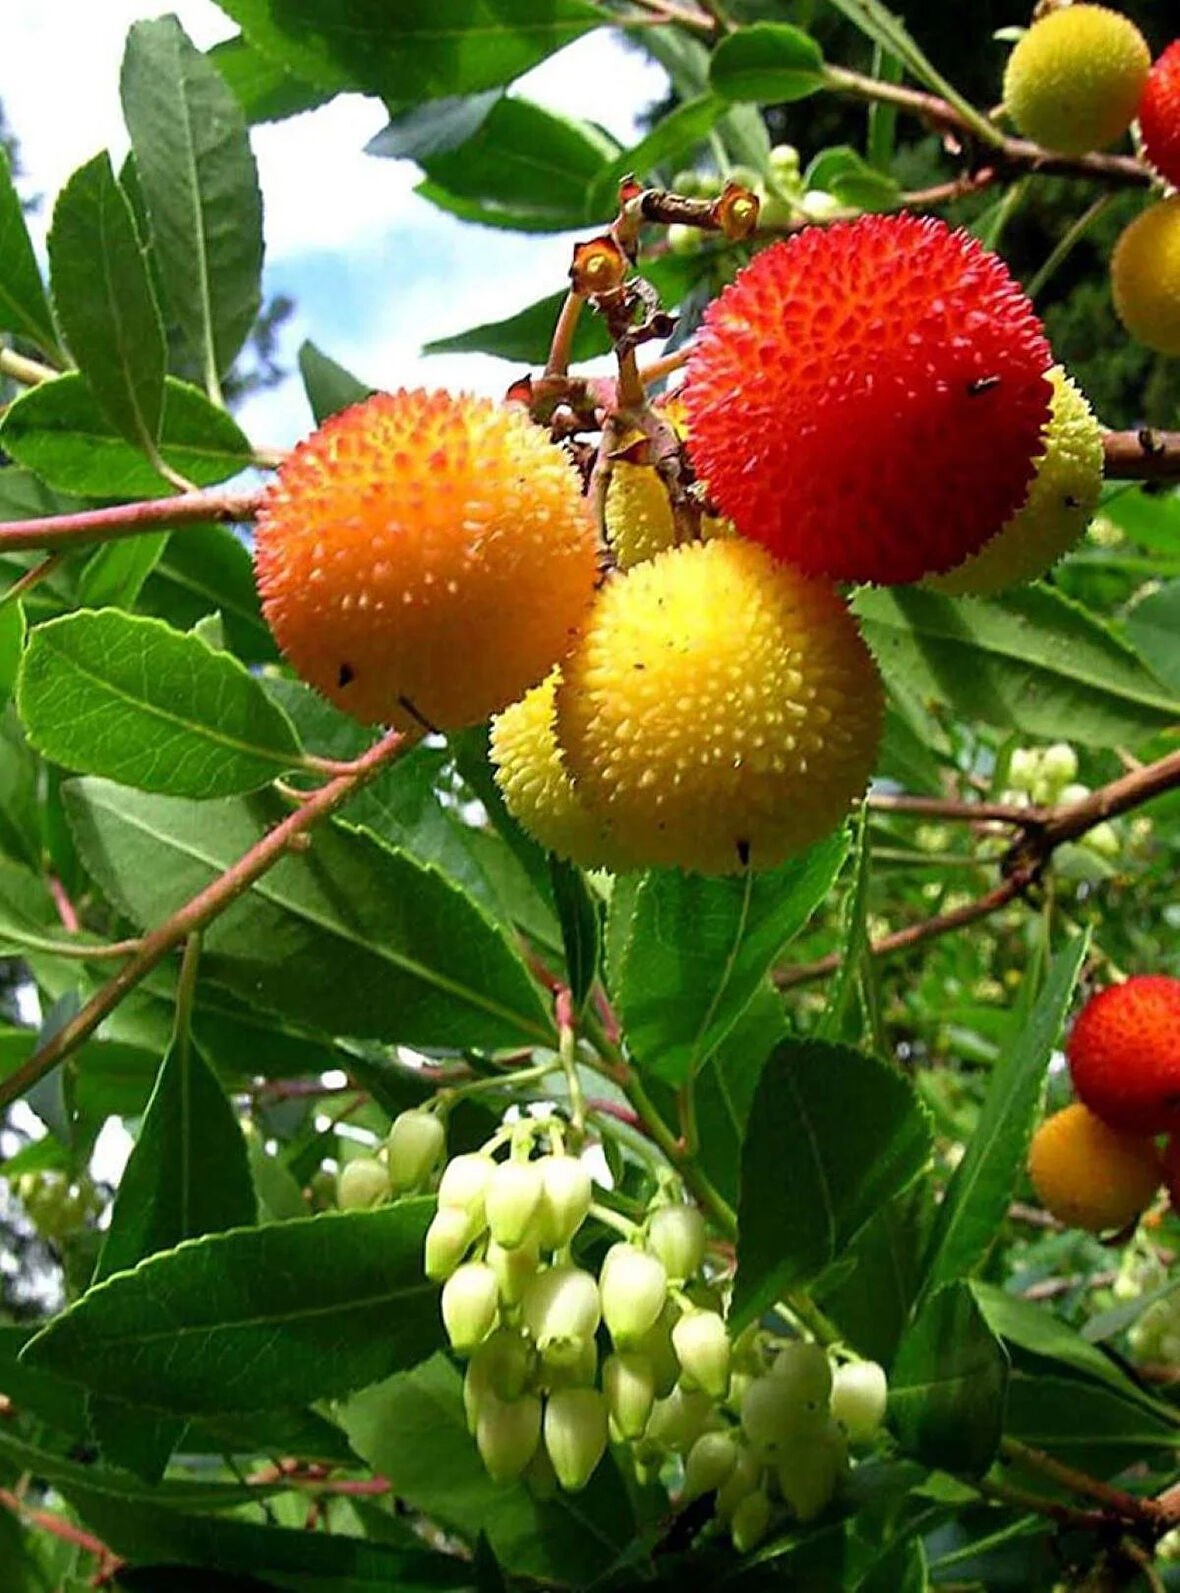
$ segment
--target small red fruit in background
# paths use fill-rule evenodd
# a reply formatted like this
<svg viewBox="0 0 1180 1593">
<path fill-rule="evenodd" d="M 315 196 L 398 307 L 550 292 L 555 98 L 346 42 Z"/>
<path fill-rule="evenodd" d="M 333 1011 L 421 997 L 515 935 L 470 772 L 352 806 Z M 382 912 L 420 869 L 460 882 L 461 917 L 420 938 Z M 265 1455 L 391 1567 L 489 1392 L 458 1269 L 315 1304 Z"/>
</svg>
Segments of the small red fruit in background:
<svg viewBox="0 0 1180 1593">
<path fill-rule="evenodd" d="M 1073 1026 L 1066 1049 L 1075 1091 L 1082 1101 L 1109 1126 L 1126 1132 L 1152 1134 L 1180 1127 L 1180 979 L 1163 976 L 1137 976 L 1091 997 Z"/>
<path fill-rule="evenodd" d="M 1180 38 L 1167 47 L 1151 68 L 1139 107 L 1139 120 L 1144 152 L 1155 169 L 1171 184 L 1180 187 Z"/>
<path fill-rule="evenodd" d="M 948 570 L 979 550 L 1024 502 L 1050 409 L 1050 349 L 1032 305 L 1003 262 L 968 235 L 931 218 L 870 214 L 855 221 L 808 229 L 761 252 L 708 308 L 689 365 L 684 394 L 695 463 L 715 502 L 743 534 L 810 575 L 894 585 Z"/>
</svg>

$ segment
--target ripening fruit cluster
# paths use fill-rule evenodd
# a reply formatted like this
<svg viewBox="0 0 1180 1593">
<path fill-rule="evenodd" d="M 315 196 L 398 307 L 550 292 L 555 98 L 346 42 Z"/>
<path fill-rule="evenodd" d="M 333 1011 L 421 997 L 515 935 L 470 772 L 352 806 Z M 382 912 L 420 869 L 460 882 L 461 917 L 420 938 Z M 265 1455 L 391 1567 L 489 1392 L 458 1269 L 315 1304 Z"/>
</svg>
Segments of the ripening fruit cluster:
<svg viewBox="0 0 1180 1593">
<path fill-rule="evenodd" d="M 1180 187 L 1180 39 L 1171 44 L 1153 64 L 1147 43 L 1131 19 L 1102 5 L 1079 3 L 1049 10 L 1029 28 L 1009 55 L 1004 81 L 1004 105 L 1018 131 L 1050 150 L 1071 156 L 1102 149 L 1122 138 L 1138 116 L 1143 153 L 1165 183 Z M 1146 346 L 1166 354 L 1180 354 L 1180 199 L 1172 196 L 1150 206 L 1124 231 L 1111 262 L 1114 305 L 1127 330 Z"/>
<path fill-rule="evenodd" d="M 102 1201 L 92 1181 L 86 1176 L 73 1181 L 65 1174 L 55 1170 L 22 1173 L 15 1181 L 15 1192 L 31 1222 L 41 1237 L 58 1244 L 96 1218 L 102 1209 Z"/>
<path fill-rule="evenodd" d="M 1046 1208 L 1066 1223 L 1095 1232 L 1120 1231 L 1136 1221 L 1165 1183 L 1175 1203 L 1180 1193 L 1180 979 L 1163 976 L 1137 976 L 1099 992 L 1088 1001 L 1072 1027 L 1065 1049 L 1077 1101 L 1046 1120 L 1035 1134 L 1029 1152 L 1029 1176 Z M 1156 1137 L 1171 1136 L 1161 1153 Z"/>
</svg>

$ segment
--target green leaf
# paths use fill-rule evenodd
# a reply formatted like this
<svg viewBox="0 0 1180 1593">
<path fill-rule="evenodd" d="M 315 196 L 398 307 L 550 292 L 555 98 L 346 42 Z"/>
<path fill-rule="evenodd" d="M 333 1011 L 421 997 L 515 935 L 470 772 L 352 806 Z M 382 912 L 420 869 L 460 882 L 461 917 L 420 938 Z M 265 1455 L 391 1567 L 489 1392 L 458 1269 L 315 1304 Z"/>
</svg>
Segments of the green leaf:
<svg viewBox="0 0 1180 1593">
<path fill-rule="evenodd" d="M 1180 579 L 1149 593 L 1136 604 L 1125 621 L 1124 629 L 1130 641 L 1168 689 L 1180 694 L 1180 652 L 1176 645 L 1176 638 L 1180 631 Z"/>
<path fill-rule="evenodd" d="M 414 1364 L 435 1347 L 441 1334 L 436 1288 L 421 1275 L 421 1249 L 434 1201 L 414 1198 L 371 1212 L 336 1213 L 206 1236 L 145 1260 L 133 1272 L 119 1273 L 92 1289 L 34 1338 L 23 1352 L 23 1362 L 102 1393 L 179 1416 L 275 1408 L 344 1394 Z"/>
<path fill-rule="evenodd" d="M 738 1328 L 790 1288 L 808 1282 L 834 1261 L 883 1204 L 910 1184 L 922 1168 L 930 1152 L 930 1130 L 910 1083 L 894 1069 L 858 1052 L 816 1041 L 786 1040 L 772 1052 L 761 1072 L 743 1145 L 738 1248 L 733 1317 Z"/>
<path fill-rule="evenodd" d="M 261 614 L 250 556 L 237 536 L 225 525 L 194 525 L 172 533 L 140 594 L 139 608 L 169 621 L 176 630 L 187 630 L 213 610 L 221 614 L 231 650 L 246 664 L 272 663 L 279 657 L 274 640 Z"/>
<path fill-rule="evenodd" d="M 886 1203 L 870 1220 L 826 1277 L 813 1284 L 813 1293 L 825 1312 L 858 1353 L 889 1366 L 909 1321 L 922 1279 L 922 1264 L 931 1206 L 928 1190 L 920 1183 Z M 851 1268 L 841 1268 L 841 1262 L 851 1262 Z"/>
<path fill-rule="evenodd" d="M 134 23 L 129 33 L 121 74 L 121 97 L 139 181 L 151 225 L 153 251 L 170 309 L 198 366 L 210 397 L 220 396 L 219 377 L 229 368 L 251 329 L 259 309 L 263 246 L 261 201 L 257 173 L 241 106 L 213 64 L 191 44 L 175 16 Z"/>
<path fill-rule="evenodd" d="M 0 330 L 13 332 L 27 338 L 48 355 L 57 358 L 61 352 L 50 308 L 25 222 L 22 205 L 13 183 L 8 149 L 0 143 Z"/>
<path fill-rule="evenodd" d="M 25 637 L 25 624 L 22 606 L 19 601 L 8 601 L 0 605 L 0 704 L 6 701 L 13 691 L 20 666 Z"/>
<path fill-rule="evenodd" d="M 782 998 L 768 981 L 764 981 L 717 1049 L 706 1060 L 695 1078 L 696 1109 L 700 1135 L 699 1161 L 707 1176 L 727 1201 L 736 1205 L 740 1187 L 742 1149 L 751 1107 L 764 1061 L 786 1034 L 786 1014 Z M 667 1104 L 670 1115 L 675 1111 L 669 1090 Z"/>
<path fill-rule="evenodd" d="M 514 948 L 467 897 L 432 868 L 342 825 L 319 826 L 309 851 L 286 856 L 215 920 L 206 932 L 203 965 L 208 974 L 243 998 L 336 1033 L 431 1046 L 507 1046 L 553 1042 L 553 1029 L 545 1004 Z M 287 811 L 279 799 L 268 794 L 217 803 L 198 803 L 140 793 L 102 780 L 85 779 L 65 787 L 67 811 L 84 859 L 107 895 L 140 925 L 158 924 L 245 854 Z"/>
<path fill-rule="evenodd" d="M 1143 1400 L 1130 1399 L 1101 1384 L 1062 1375 L 1052 1363 L 1017 1353 L 1013 1358 L 1008 1386 L 1004 1425 L 1006 1435 L 1049 1452 L 1065 1462 L 1100 1476 L 1110 1476 L 1151 1457 L 1173 1467 L 1180 1444 L 1180 1427 L 1174 1412 L 1164 1405 L 1149 1407 Z"/>
<path fill-rule="evenodd" d="M 934 1468 L 977 1474 L 986 1470 L 996 1454 L 1002 1429 L 1008 1362 L 1002 1345 L 990 1329 L 968 1286 L 962 1282 L 948 1285 L 932 1295 L 901 1342 L 890 1374 L 889 1421 L 904 1449 Z"/>
<path fill-rule="evenodd" d="M 586 1491 L 575 1496 L 558 1493 L 549 1503 L 536 1500 L 523 1482 L 499 1486 L 489 1479 L 466 1427 L 459 1371 L 441 1354 L 354 1397 L 343 1409 L 340 1418 L 354 1448 L 376 1472 L 389 1478 L 397 1496 L 417 1510 L 472 1539 L 484 1532 L 500 1564 L 509 1572 L 550 1585 L 585 1586 L 612 1565 L 626 1541 L 632 1513 L 613 1461 L 603 1461 Z"/>
<path fill-rule="evenodd" d="M 314 343 L 305 339 L 298 352 L 299 369 L 311 409 L 317 426 L 332 415 L 368 397 L 374 390 L 319 350 Z"/>
<path fill-rule="evenodd" d="M 726 102 L 719 94 L 705 93 L 680 104 L 665 116 L 634 146 L 621 152 L 602 169 L 593 183 L 588 202 L 590 216 L 603 219 L 613 212 L 617 204 L 616 191 L 621 178 L 630 173 L 642 182 L 660 165 L 672 165 L 686 158 L 696 146 L 706 139 L 726 109 Z"/>
<path fill-rule="evenodd" d="M 255 49 L 239 34 L 214 46 L 206 54 L 233 93 L 249 124 L 279 120 L 315 108 L 331 99 L 333 94 L 301 81 L 277 62 Z"/>
<path fill-rule="evenodd" d="M 401 0 L 393 7 L 382 0 L 341 0 L 328 11 L 316 0 L 221 0 L 222 9 L 232 15 L 254 47 L 309 82 L 331 90 L 359 89 L 401 104 L 471 93 L 508 83 L 577 37 L 609 19 L 585 0 Z"/>
<path fill-rule="evenodd" d="M 70 373 L 30 389 L 10 405 L 0 425 L 0 444 L 16 459 L 59 491 L 109 498 L 139 498 L 174 494 L 175 486 L 163 479 L 141 452 L 127 443 L 103 414 L 97 400 L 82 376 Z M 201 487 L 216 484 L 246 467 L 253 459 L 250 444 L 233 419 L 190 385 L 169 376 L 165 385 L 164 411 L 159 452 L 169 466 Z"/>
<path fill-rule="evenodd" d="M 780 103 L 805 98 L 823 87 L 825 81 L 823 56 L 819 45 L 806 32 L 789 24 L 765 22 L 743 27 L 725 37 L 710 57 L 709 78 L 712 89 L 728 100 Z"/>
<path fill-rule="evenodd" d="M 163 416 L 166 351 L 164 330 L 129 201 L 116 179 L 105 151 L 78 170 L 58 196 L 48 243 L 54 304 L 69 347 L 106 417 L 130 444 L 153 457 Z"/>
<path fill-rule="evenodd" d="M 215 651 L 194 635 L 178 633 L 161 621 L 110 609 L 69 614 L 34 629 L 26 650 L 18 690 L 18 706 L 31 744 L 48 758 L 74 771 L 101 775 L 146 790 L 203 799 L 255 790 L 300 761 L 299 743 L 289 720 L 241 663 L 229 653 Z"/>
<path fill-rule="evenodd" d="M 538 301 L 504 320 L 482 324 L 463 332 L 429 342 L 422 348 L 425 354 L 480 352 L 523 364 L 543 363 L 565 297 L 565 293 L 557 293 Z M 571 351 L 571 362 L 578 363 L 609 352 L 610 338 L 600 317 L 583 313 L 578 323 Z"/>
<path fill-rule="evenodd" d="M 929 1586 L 926 1557 L 921 1541 L 913 1537 L 897 1539 L 876 1559 L 866 1574 L 855 1583 L 855 1593 L 926 1593 Z"/>
<path fill-rule="evenodd" d="M 853 872 L 843 907 L 841 928 L 842 958 L 818 1032 L 820 1038 L 838 1043 L 857 1044 L 863 1037 L 871 996 L 866 987 L 873 974 L 867 927 L 868 893 L 872 867 L 872 850 L 866 810 L 862 807 L 857 822 Z"/>
<path fill-rule="evenodd" d="M 1180 718 L 1180 702 L 1161 686 L 1134 651 L 1093 615 L 1051 587 L 1035 583 L 994 599 L 948 598 L 919 588 L 863 589 L 852 599 L 866 638 L 885 674 L 924 697 L 948 703 L 958 716 L 1044 739 L 1064 739 L 1097 747 L 1133 744 Z"/>
<path fill-rule="evenodd" d="M 1089 945 L 1088 932 L 1073 939 L 1054 959 L 1043 988 L 1027 1020 L 1018 1029 L 993 1072 L 979 1120 L 939 1208 L 928 1251 L 924 1289 L 926 1295 L 977 1267 L 989 1252 L 1004 1219 L 1015 1186 L 1025 1164 L 1029 1142 L 1043 1103 L 1045 1071 L 1059 1037 Z"/>
<path fill-rule="evenodd" d="M 579 1012 L 585 1003 L 597 973 L 600 947 L 600 913 L 582 871 L 575 865 L 550 853 L 549 861 L 553 892 L 561 928 L 568 982 L 574 1011 Z"/>
<path fill-rule="evenodd" d="M 865 161 L 855 149 L 846 144 L 825 149 L 809 164 L 806 174 L 807 189 L 829 192 L 846 205 L 865 210 L 896 208 L 900 192 L 899 185 L 893 177 L 876 169 Z"/>
<path fill-rule="evenodd" d="M 629 1046 L 642 1067 L 673 1085 L 685 1082 L 724 1038 L 791 937 L 799 931 L 828 892 L 847 852 L 848 834 L 842 829 L 770 872 L 713 878 L 671 870 L 650 870 L 639 887 L 615 993 Z"/>
<path fill-rule="evenodd" d="M 565 119 L 525 99 L 500 97 L 474 134 L 456 149 L 420 160 L 427 180 L 421 192 L 438 203 L 442 195 L 479 208 L 492 225 L 498 216 L 527 219 L 536 228 L 555 231 L 582 225 L 588 220 L 587 195 L 595 177 L 616 152 L 616 145 L 597 129 Z"/>
<path fill-rule="evenodd" d="M 434 100 L 396 112 L 386 127 L 369 140 L 364 152 L 373 156 L 398 159 L 404 158 L 422 161 L 457 149 L 477 132 L 501 97 L 500 89 L 491 89 L 481 93 Z"/>
<path fill-rule="evenodd" d="M 133 608 L 144 583 L 156 565 L 168 544 L 169 534 L 165 533 L 143 534 L 100 545 L 89 558 L 79 580 L 78 591 L 78 606 L 97 609 L 106 607 Z"/>
</svg>

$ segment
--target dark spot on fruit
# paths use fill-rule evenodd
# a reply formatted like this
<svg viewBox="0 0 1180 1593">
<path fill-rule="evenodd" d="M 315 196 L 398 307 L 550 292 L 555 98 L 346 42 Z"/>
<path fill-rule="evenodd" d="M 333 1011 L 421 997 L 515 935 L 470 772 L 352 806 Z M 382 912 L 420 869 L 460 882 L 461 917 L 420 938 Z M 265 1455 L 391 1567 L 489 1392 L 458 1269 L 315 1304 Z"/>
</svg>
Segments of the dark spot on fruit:
<svg viewBox="0 0 1180 1593">
<path fill-rule="evenodd" d="M 739 860 L 743 867 L 748 866 L 750 859 L 751 848 L 750 843 L 747 839 L 738 839 L 736 842 L 736 847 Z"/>
<path fill-rule="evenodd" d="M 1066 508 L 1073 509 L 1080 507 L 1080 500 L 1074 494 L 1066 494 L 1064 497 L 1064 504 Z"/>
<path fill-rule="evenodd" d="M 355 671 L 351 665 L 346 662 L 340 665 L 338 673 L 338 686 L 342 688 L 348 686 L 355 678 Z"/>
<path fill-rule="evenodd" d="M 994 388 L 1000 384 L 1002 379 L 998 374 L 972 380 L 967 385 L 967 393 L 969 397 L 978 396 Z"/>
</svg>

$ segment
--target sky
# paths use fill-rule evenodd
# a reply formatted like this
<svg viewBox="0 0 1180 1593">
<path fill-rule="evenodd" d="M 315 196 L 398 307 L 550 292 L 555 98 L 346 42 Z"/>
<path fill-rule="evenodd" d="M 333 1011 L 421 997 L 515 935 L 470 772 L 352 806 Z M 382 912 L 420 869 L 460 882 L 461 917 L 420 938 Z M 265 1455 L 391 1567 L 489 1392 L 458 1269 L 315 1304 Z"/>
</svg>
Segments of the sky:
<svg viewBox="0 0 1180 1593">
<path fill-rule="evenodd" d="M 282 332 L 280 361 L 293 369 L 297 348 L 306 336 L 365 381 L 383 387 L 424 383 L 500 394 L 518 370 L 483 356 L 419 356 L 425 342 L 513 312 L 566 284 L 572 236 L 524 236 L 466 225 L 434 209 L 411 191 L 421 175 L 412 163 L 367 156 L 363 146 L 388 120 L 380 102 L 344 95 L 318 111 L 252 130 L 265 206 L 266 256 L 264 293 L 291 295 L 298 308 Z M 105 146 L 118 163 L 127 145 L 118 99 L 119 67 L 127 28 L 138 18 L 159 14 L 148 0 L 0 0 L 0 91 L 9 124 L 20 140 L 24 191 L 45 196 L 32 226 L 41 244 L 55 195 L 71 172 Z M 521 80 L 514 90 L 566 115 L 593 118 L 626 143 L 633 139 L 636 114 L 664 92 L 664 73 L 603 29 L 576 42 Z M 288 446 L 311 427 L 298 379 L 248 401 L 237 416 L 256 445 Z M 171 8 L 198 47 L 207 48 L 237 30 L 211 0 L 176 0 Z"/>
</svg>

